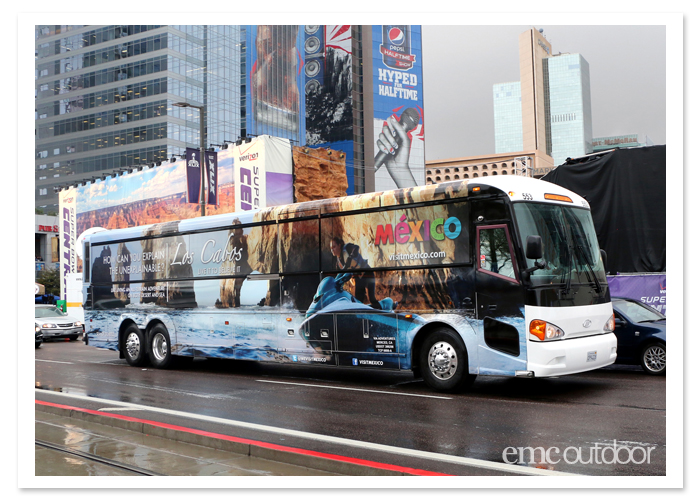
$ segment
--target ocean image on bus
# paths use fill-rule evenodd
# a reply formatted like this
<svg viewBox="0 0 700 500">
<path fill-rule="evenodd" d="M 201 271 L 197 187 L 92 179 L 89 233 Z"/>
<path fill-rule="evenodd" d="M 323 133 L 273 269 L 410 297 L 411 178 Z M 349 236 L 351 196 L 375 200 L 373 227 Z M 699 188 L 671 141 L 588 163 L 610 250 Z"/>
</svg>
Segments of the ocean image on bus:
<svg viewBox="0 0 700 500">
<path fill-rule="evenodd" d="M 479 375 L 536 377 L 565 375 L 607 366 L 616 360 L 616 347 L 608 286 L 587 202 L 573 193 L 547 182 L 511 177 L 465 181 L 324 200 L 90 234 L 85 244 L 84 296 L 88 343 L 115 350 L 132 365 L 167 368 L 180 358 L 196 356 L 383 369 L 412 370 L 436 391 L 452 391 L 465 388 Z"/>
</svg>

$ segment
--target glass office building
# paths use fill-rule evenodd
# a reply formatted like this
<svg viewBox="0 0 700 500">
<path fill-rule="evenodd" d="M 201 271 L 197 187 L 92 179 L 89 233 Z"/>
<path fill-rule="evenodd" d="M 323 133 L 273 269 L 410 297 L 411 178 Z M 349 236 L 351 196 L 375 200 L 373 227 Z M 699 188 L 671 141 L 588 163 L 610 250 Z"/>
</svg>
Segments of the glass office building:
<svg viewBox="0 0 700 500">
<path fill-rule="evenodd" d="M 590 76 L 588 62 L 579 54 L 564 54 L 544 59 L 545 83 L 545 101 L 548 130 L 547 145 L 556 166 L 565 163 L 567 157 L 580 157 L 592 151 L 592 124 L 590 90 Z"/>
<path fill-rule="evenodd" d="M 523 150 L 523 131 L 520 81 L 504 83 L 493 85 L 494 120 L 495 138 L 495 154 L 503 153 L 514 152 Z"/>
<path fill-rule="evenodd" d="M 533 149 L 551 157 L 553 166 L 563 164 L 568 157 L 577 157 L 590 153 L 593 147 L 589 64 L 580 54 L 554 53 L 542 30 L 532 28 L 519 36 L 520 70 L 520 81 L 495 84 L 493 88 L 495 140 L 495 153 L 501 154 Z"/>
<path fill-rule="evenodd" d="M 244 30 L 240 26 L 166 25 L 132 25 L 99 27 L 75 25 L 36 25 L 35 30 L 35 124 L 35 205 L 47 212 L 56 212 L 58 200 L 53 188 L 111 174 L 124 168 L 167 161 L 184 153 L 186 147 L 200 147 L 200 118 L 198 109 L 173 107 L 173 103 L 183 101 L 206 108 L 205 125 L 207 145 L 233 141 L 245 133 L 245 99 L 241 98 L 241 85 L 244 80 L 245 58 L 241 58 L 241 44 L 244 40 Z"/>
</svg>

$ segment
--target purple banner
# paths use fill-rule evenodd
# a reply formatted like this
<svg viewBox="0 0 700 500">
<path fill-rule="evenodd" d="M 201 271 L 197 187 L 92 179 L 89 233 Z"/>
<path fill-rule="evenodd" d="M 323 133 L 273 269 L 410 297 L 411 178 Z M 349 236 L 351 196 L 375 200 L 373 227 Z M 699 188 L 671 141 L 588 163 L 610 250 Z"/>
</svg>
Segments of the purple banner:
<svg viewBox="0 0 700 500">
<path fill-rule="evenodd" d="M 208 172 L 207 179 L 207 184 L 208 188 L 207 195 L 207 204 L 216 206 L 218 203 L 218 154 L 215 152 L 208 152 L 206 155 L 206 167 Z"/>
<path fill-rule="evenodd" d="M 626 275 L 608 276 L 607 280 L 609 284 L 611 297 L 624 297 L 638 300 L 666 315 L 666 274 L 655 274 L 653 275 Z"/>
<path fill-rule="evenodd" d="M 188 203 L 200 203 L 200 184 L 201 180 L 200 161 L 200 151 L 192 148 L 186 148 L 186 162 L 187 184 L 187 199 Z"/>
</svg>

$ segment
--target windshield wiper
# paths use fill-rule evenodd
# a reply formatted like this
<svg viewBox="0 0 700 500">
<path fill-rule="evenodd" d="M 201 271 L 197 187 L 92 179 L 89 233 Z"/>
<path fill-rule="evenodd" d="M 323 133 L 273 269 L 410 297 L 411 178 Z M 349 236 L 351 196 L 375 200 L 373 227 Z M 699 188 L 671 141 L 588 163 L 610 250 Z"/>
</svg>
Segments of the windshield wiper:
<svg viewBox="0 0 700 500">
<path fill-rule="evenodd" d="M 579 243 L 575 248 L 579 250 L 578 255 L 583 257 L 583 261 L 590 271 L 595 283 L 596 290 L 598 293 L 602 293 L 602 287 L 599 281 L 593 268 L 588 259 L 588 256 L 581 245 Z M 590 276 L 587 269 L 586 273 L 590 283 Z"/>
</svg>

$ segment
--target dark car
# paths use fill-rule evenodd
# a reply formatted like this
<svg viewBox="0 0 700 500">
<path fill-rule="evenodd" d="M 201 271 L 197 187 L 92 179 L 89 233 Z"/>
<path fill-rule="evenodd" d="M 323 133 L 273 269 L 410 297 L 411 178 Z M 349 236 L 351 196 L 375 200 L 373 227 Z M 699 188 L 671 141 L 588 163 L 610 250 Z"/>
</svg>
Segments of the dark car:
<svg viewBox="0 0 700 500">
<path fill-rule="evenodd" d="M 35 323 L 35 348 L 39 348 L 43 341 L 43 336 L 42 331 L 40 325 Z"/>
<path fill-rule="evenodd" d="M 666 366 L 666 317 L 653 308 L 637 300 L 619 297 L 613 297 L 612 302 L 615 320 L 615 333 L 618 343 L 616 363 L 641 365 L 646 372 L 653 375 L 660 375 L 665 374 Z"/>
</svg>

